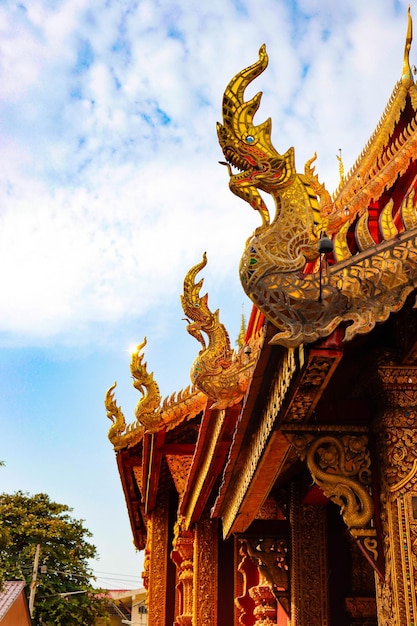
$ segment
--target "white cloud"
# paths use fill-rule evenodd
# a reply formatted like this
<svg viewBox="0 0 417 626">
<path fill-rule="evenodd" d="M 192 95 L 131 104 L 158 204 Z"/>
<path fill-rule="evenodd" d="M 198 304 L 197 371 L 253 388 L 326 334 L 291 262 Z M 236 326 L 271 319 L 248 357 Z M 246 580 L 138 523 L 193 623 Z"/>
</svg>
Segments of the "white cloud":
<svg viewBox="0 0 417 626">
<path fill-rule="evenodd" d="M 342 148 L 347 167 L 353 162 L 378 120 L 401 69 L 406 25 L 406 3 L 387 2 L 383 5 L 356 1 L 336 6 L 334 2 L 299 1 L 294 14 L 284 0 L 235 2 L 212 0 L 208 6 L 194 0 L 185 4 L 170 0 L 110 3 L 75 0 L 51 3 L 34 0 L 26 6 L 6 4 L 0 7 L 0 41 L 2 84 L 0 150 L 3 165 L 0 180 L 0 282 L 3 296 L 0 311 L 0 333 L 35 341 L 68 335 L 81 328 L 93 335 L 97 323 L 118 323 L 134 316 L 142 316 L 180 293 L 184 273 L 208 250 L 207 285 L 215 291 L 236 278 L 239 259 L 246 238 L 259 222 L 258 217 L 227 189 L 227 174 L 216 162 L 222 157 L 216 141 L 215 123 L 221 116 L 221 99 L 225 85 L 236 72 L 256 60 L 260 43 L 267 42 L 271 65 L 252 89 L 265 91 L 258 119 L 273 118 L 273 142 L 280 153 L 294 144 L 299 170 L 316 149 L 319 155 L 317 170 L 331 191 L 337 185 L 338 171 L 335 155 Z"/>
</svg>

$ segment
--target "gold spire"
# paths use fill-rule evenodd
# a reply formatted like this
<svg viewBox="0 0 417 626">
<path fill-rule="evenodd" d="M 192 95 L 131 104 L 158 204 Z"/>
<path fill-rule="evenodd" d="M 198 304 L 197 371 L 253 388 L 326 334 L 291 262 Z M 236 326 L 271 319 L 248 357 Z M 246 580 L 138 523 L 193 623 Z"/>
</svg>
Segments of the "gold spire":
<svg viewBox="0 0 417 626">
<path fill-rule="evenodd" d="M 344 166 L 342 158 L 342 151 L 339 147 L 339 155 L 336 155 L 337 160 L 338 158 L 339 164 L 339 172 L 340 184 L 342 184 L 344 180 Z"/>
<path fill-rule="evenodd" d="M 407 32 L 404 53 L 404 57 L 402 74 L 401 81 L 407 88 L 411 86 L 414 82 L 413 76 L 409 61 L 409 54 L 411 46 L 412 38 L 412 21 L 410 9 L 410 5 L 408 5 L 408 17 Z"/>
<path fill-rule="evenodd" d="M 236 343 L 239 348 L 242 348 L 244 344 L 245 340 L 246 330 L 246 322 L 244 314 L 244 305 L 242 304 L 241 325 L 238 338 L 237 339 Z"/>
</svg>

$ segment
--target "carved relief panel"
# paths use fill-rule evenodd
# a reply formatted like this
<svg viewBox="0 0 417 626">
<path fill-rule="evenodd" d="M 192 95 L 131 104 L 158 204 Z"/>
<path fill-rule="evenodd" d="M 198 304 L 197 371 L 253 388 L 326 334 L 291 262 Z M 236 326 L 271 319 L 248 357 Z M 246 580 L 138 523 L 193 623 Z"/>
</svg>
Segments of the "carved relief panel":
<svg viewBox="0 0 417 626">
<path fill-rule="evenodd" d="M 194 587 L 193 610 L 194 619 L 193 626 L 217 626 L 217 611 L 218 613 L 217 590 L 218 558 L 218 525 L 216 520 L 206 519 L 197 523 L 195 527 L 194 554 Z"/>
<path fill-rule="evenodd" d="M 151 583 L 148 588 L 148 620 L 149 626 L 159 626 L 166 623 L 166 589 L 168 556 L 168 503 L 166 498 L 160 500 L 157 507 L 150 515 L 148 519 L 148 544 L 146 550 L 148 557 L 146 565 L 146 569 L 148 573 L 148 579 Z"/>
<path fill-rule="evenodd" d="M 382 490 L 381 497 L 381 518 L 385 539 L 384 546 L 386 562 L 386 571 L 385 580 L 377 583 L 378 616 L 381 622 L 396 626 L 417 623 L 417 603 L 416 599 L 417 583 L 417 413 L 414 404 L 414 393 L 405 393 L 404 389 L 399 388 L 398 372 L 393 371 L 387 380 L 387 371 L 383 380 L 389 389 L 389 402 L 397 405 L 388 407 L 376 426 L 378 434 L 378 448 L 380 457 Z M 410 402 L 409 406 L 405 405 L 407 397 Z"/>
<path fill-rule="evenodd" d="M 327 557 L 326 526 L 326 507 L 322 505 L 305 505 L 301 503 L 301 499 L 296 485 L 292 484 L 290 510 L 291 538 L 292 548 L 291 583 L 291 626 L 329 626 L 328 572 Z"/>
</svg>

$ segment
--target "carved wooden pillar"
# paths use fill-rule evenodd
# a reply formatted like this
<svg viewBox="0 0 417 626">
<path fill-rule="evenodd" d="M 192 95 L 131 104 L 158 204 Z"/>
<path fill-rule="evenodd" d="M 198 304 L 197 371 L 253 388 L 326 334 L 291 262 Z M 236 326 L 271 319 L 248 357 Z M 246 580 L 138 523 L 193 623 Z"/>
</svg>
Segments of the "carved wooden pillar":
<svg viewBox="0 0 417 626">
<path fill-rule="evenodd" d="M 165 499 L 159 502 L 157 507 L 149 514 L 147 526 L 148 530 L 147 543 L 148 564 L 147 565 L 149 585 L 148 592 L 148 626 L 162 626 L 166 624 L 166 591 L 167 567 L 169 555 L 168 550 L 168 501 Z"/>
<path fill-rule="evenodd" d="M 296 485 L 292 485 L 290 512 L 291 538 L 292 548 L 291 577 L 291 626 L 329 626 L 329 604 L 328 599 L 326 525 L 326 513 L 325 506 L 317 505 L 302 505 Z"/>
<path fill-rule="evenodd" d="M 184 526 L 184 518 L 179 518 L 175 524 L 173 546 L 171 557 L 177 567 L 177 586 L 176 619 L 175 623 L 179 626 L 192 626 L 193 598 L 193 565 L 194 535 L 193 531 L 186 530 Z"/>
<path fill-rule="evenodd" d="M 254 610 L 255 606 L 254 598 L 250 594 L 250 590 L 259 583 L 259 572 L 257 566 L 247 553 L 246 544 L 245 540 L 236 540 L 235 548 L 238 552 L 237 565 L 238 574 L 235 581 L 235 603 L 237 611 L 235 622 L 246 626 L 254 626 L 255 622 Z"/>
<path fill-rule="evenodd" d="M 377 595 L 378 626 L 399 626 L 417 624 L 417 602 L 416 598 L 417 584 L 417 370 L 413 367 L 379 367 L 379 375 L 383 385 L 388 405 L 376 426 L 378 449 L 381 474 L 381 519 L 384 538 L 385 568 L 385 579 L 376 581 Z"/>
<path fill-rule="evenodd" d="M 218 608 L 217 603 L 218 565 L 218 524 L 216 520 L 208 519 L 197 523 L 195 528 L 194 551 L 194 579 L 193 626 L 217 626 L 218 622 L 217 618 Z"/>
</svg>

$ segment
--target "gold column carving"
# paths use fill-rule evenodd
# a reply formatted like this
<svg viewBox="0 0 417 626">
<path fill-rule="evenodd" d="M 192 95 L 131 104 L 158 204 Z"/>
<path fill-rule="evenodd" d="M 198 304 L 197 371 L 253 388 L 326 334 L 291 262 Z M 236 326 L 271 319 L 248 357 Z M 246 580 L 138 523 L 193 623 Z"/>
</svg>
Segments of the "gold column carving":
<svg viewBox="0 0 417 626">
<path fill-rule="evenodd" d="M 168 555 L 168 503 L 165 497 L 158 502 L 158 507 L 149 515 L 147 524 L 148 530 L 146 552 L 148 556 L 147 570 L 148 572 L 148 579 L 151 583 L 148 588 L 148 626 L 162 626 L 166 624 L 166 587 Z"/>
<path fill-rule="evenodd" d="M 177 603 L 176 601 L 177 612 L 175 624 L 179 626 L 192 626 L 193 600 L 193 579 L 194 575 L 193 568 L 194 534 L 192 530 L 186 530 L 184 524 L 184 518 L 182 517 L 177 520 L 174 528 L 173 551 L 172 549 L 171 557 L 177 568 Z"/>
<path fill-rule="evenodd" d="M 277 602 L 270 586 L 265 584 L 253 587 L 250 589 L 249 594 L 256 604 L 253 613 L 256 620 L 254 625 L 263 626 L 277 626 Z"/>
<path fill-rule="evenodd" d="M 381 472 L 381 520 L 384 539 L 385 563 L 385 580 L 376 582 L 377 596 L 378 624 L 397 626 L 417 624 L 417 431 L 417 381 L 416 368 L 385 366 L 379 368 L 379 376 L 383 386 L 388 405 L 382 416 L 375 424 Z"/>
<path fill-rule="evenodd" d="M 374 521 L 374 506 L 371 488 L 371 460 L 368 445 L 367 429 L 357 428 L 354 432 L 351 426 L 334 428 L 321 426 L 317 435 L 317 428 L 304 427 L 304 432 L 286 433 L 299 455 L 306 463 L 313 479 L 327 497 L 340 507 L 342 517 L 359 546 L 378 572 L 382 575 L 382 563 Z"/>
<path fill-rule="evenodd" d="M 296 485 L 292 484 L 290 516 L 292 552 L 291 575 L 291 626 L 330 626 L 329 611 L 327 568 L 326 515 L 326 508 L 322 505 L 302 505 Z"/>
<path fill-rule="evenodd" d="M 197 523 L 195 527 L 194 554 L 194 594 L 193 611 L 194 619 L 193 626 L 217 626 L 218 603 L 217 599 L 218 571 L 218 525 L 217 520 L 206 519 Z"/>
</svg>

